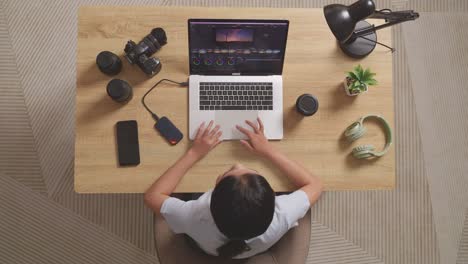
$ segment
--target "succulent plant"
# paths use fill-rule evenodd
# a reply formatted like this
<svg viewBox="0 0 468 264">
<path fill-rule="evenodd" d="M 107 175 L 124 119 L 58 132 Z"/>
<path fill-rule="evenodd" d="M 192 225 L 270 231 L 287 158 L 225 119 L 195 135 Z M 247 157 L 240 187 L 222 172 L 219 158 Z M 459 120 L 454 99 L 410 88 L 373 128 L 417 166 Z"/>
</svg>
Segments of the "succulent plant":
<svg viewBox="0 0 468 264">
<path fill-rule="evenodd" d="M 377 84 L 377 81 L 374 79 L 375 73 L 371 72 L 369 68 L 368 68 L 364 70 L 361 65 L 357 65 L 353 70 L 347 73 L 348 87 L 349 92 L 352 94 L 357 94 L 363 92 L 367 90 L 368 86 L 372 86 Z"/>
</svg>

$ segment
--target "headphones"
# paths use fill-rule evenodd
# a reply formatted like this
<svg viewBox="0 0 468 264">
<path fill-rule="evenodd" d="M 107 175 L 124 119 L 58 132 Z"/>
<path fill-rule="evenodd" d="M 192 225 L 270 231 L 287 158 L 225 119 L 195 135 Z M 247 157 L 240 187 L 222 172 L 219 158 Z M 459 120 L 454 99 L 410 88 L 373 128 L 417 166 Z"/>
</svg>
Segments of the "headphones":
<svg viewBox="0 0 468 264">
<path fill-rule="evenodd" d="M 353 123 L 347 127 L 344 133 L 345 138 L 350 142 L 352 142 L 358 139 L 364 135 L 366 131 L 366 129 L 363 124 L 364 121 L 369 118 L 373 118 L 379 120 L 384 127 L 386 138 L 386 143 L 384 148 L 382 151 L 378 152 L 375 151 L 375 147 L 372 145 L 361 145 L 353 148 L 352 153 L 353 156 L 358 159 L 365 159 L 373 157 L 381 157 L 387 152 L 390 147 L 392 143 L 392 132 L 390 127 L 386 120 L 382 117 L 378 115 L 369 115 L 361 117 L 358 121 Z"/>
</svg>

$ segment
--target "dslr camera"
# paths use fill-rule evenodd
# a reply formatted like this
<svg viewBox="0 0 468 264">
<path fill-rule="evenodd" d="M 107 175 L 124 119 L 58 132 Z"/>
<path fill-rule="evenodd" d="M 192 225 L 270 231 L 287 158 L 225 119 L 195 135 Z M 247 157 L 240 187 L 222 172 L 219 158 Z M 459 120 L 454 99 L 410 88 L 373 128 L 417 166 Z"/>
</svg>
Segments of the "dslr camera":
<svg viewBox="0 0 468 264">
<path fill-rule="evenodd" d="M 167 37 L 165 31 L 161 28 L 154 28 L 151 33 L 146 36 L 137 44 L 134 41 L 130 40 L 127 43 L 124 50 L 125 54 L 125 58 L 129 61 L 130 64 L 135 64 L 139 66 L 143 72 L 150 76 L 157 74 L 161 68 L 161 61 L 157 58 L 149 57 L 156 52 L 163 46 L 167 43 Z"/>
</svg>

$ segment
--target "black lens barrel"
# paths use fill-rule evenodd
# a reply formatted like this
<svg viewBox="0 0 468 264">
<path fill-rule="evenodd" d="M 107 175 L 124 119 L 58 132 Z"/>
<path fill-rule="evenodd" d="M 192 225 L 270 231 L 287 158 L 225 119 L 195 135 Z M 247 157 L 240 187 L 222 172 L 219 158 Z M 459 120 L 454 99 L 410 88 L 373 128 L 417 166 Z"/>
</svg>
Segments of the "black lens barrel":
<svg viewBox="0 0 468 264">
<path fill-rule="evenodd" d="M 159 42 L 160 46 L 163 46 L 167 44 L 167 37 L 165 32 L 164 29 L 160 28 L 155 28 L 151 31 L 151 35 Z"/>
</svg>

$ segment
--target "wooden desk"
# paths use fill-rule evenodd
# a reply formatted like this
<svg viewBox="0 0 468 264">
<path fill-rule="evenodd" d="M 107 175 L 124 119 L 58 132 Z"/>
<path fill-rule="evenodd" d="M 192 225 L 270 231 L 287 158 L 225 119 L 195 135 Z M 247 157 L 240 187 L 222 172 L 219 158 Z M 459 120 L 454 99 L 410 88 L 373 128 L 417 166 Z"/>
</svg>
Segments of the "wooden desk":
<svg viewBox="0 0 468 264">
<path fill-rule="evenodd" d="M 153 129 L 154 121 L 140 103 L 141 96 L 157 81 L 163 77 L 184 82 L 188 76 L 187 18 L 238 18 L 289 19 L 290 25 L 284 71 L 284 140 L 271 143 L 295 160 L 303 164 L 323 180 L 327 190 L 364 189 L 392 189 L 395 182 L 395 155 L 393 147 L 385 157 L 371 161 L 359 161 L 349 155 L 352 146 L 371 143 L 379 147 L 384 146 L 384 137 L 378 125 L 368 123 L 368 135 L 350 146 L 341 137 L 343 130 L 362 115 L 374 113 L 383 115 L 393 127 L 394 119 L 392 81 L 392 53 L 378 45 L 373 54 L 362 60 L 354 60 L 347 57 L 340 51 L 326 23 L 321 9 L 213 8 L 164 7 L 149 6 L 145 7 L 81 7 L 79 13 L 77 63 L 75 167 L 75 191 L 82 193 L 117 193 L 142 192 L 189 147 L 188 132 L 188 94 L 186 89 L 171 85 L 161 85 L 148 97 L 147 102 L 157 113 L 170 117 L 186 136 L 176 147 L 169 146 Z M 191 170 L 178 187 L 176 192 L 202 192 L 213 186 L 217 176 L 237 161 L 259 171 L 266 177 L 276 191 L 292 190 L 291 184 L 268 163 L 250 154 L 237 142 L 224 142 Z M 155 56 L 161 58 L 163 65 L 161 72 L 149 80 L 137 66 L 131 66 L 123 57 L 123 49 L 127 40 L 139 41 L 155 27 L 165 28 L 169 42 Z M 95 63 L 96 55 L 103 50 L 109 50 L 121 56 L 123 63 L 123 70 L 117 77 L 128 81 L 134 88 L 134 97 L 127 105 L 121 105 L 110 100 L 104 87 L 111 78 L 99 72 Z M 115 137 L 115 124 L 118 120 L 138 120 L 141 162 L 137 167 L 119 168 L 117 164 Z M 371 88 L 367 94 L 354 98 L 346 96 L 342 86 L 343 74 L 359 63 L 376 71 L 379 85 Z M 296 98 L 303 93 L 312 93 L 319 99 L 320 107 L 315 116 L 303 118 L 293 109 Z M 378 40 L 391 45 L 391 32 L 387 29 L 378 32 Z"/>
</svg>

